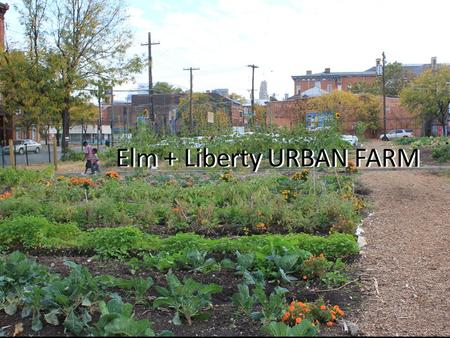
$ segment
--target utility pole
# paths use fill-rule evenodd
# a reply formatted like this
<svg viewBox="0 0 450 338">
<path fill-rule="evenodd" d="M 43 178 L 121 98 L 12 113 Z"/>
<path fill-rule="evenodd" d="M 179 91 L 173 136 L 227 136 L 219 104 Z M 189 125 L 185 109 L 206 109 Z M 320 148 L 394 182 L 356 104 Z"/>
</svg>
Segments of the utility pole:
<svg viewBox="0 0 450 338">
<path fill-rule="evenodd" d="M 149 85 L 148 92 L 150 104 L 150 118 L 151 122 L 155 123 L 156 117 L 155 119 L 155 115 L 153 103 L 153 88 L 152 67 L 152 51 L 151 46 L 154 45 L 158 45 L 161 43 L 157 42 L 152 43 L 151 38 L 151 34 L 152 33 L 148 32 L 148 42 L 145 44 L 141 44 L 141 46 L 148 46 L 148 71 Z"/>
<path fill-rule="evenodd" d="M 252 81 L 251 98 L 251 116 L 252 114 L 251 121 L 252 126 L 254 124 L 254 120 L 253 122 L 255 116 L 254 105 L 254 76 L 255 68 L 259 68 L 259 67 L 253 64 L 252 65 L 248 65 L 246 66 L 252 68 Z"/>
<path fill-rule="evenodd" d="M 193 133 L 193 119 L 192 104 L 193 86 L 193 71 L 196 70 L 200 70 L 200 68 L 195 68 L 191 67 L 190 68 L 186 68 L 182 69 L 185 71 L 189 70 L 190 72 L 190 91 L 189 108 L 189 112 L 190 128 L 190 132 Z"/>
<path fill-rule="evenodd" d="M 385 71 L 386 61 L 385 54 L 383 51 L 382 56 L 382 60 L 378 58 L 376 61 L 376 71 L 377 75 L 381 75 L 382 77 L 382 84 L 383 104 L 383 110 L 384 130 L 384 135 L 382 139 L 383 141 L 387 141 L 388 139 L 386 133 L 387 132 L 386 128 L 387 124 L 386 111 L 386 90 L 385 75 Z M 379 61 L 383 61 L 381 65 Z"/>
</svg>

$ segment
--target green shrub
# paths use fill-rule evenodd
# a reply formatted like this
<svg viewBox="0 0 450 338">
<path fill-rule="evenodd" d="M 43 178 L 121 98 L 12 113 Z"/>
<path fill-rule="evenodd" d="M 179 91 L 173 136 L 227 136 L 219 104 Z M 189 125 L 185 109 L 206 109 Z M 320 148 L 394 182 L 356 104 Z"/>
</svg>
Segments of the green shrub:
<svg viewBox="0 0 450 338">
<path fill-rule="evenodd" d="M 42 247 L 45 241 L 45 235 L 51 227 L 51 223 L 45 218 L 37 216 L 20 216 L 5 220 L 0 223 L 0 242 L 8 246 L 18 245 L 27 248 L 35 248 Z"/>
<path fill-rule="evenodd" d="M 21 185 L 27 185 L 34 184 L 38 181 L 42 179 L 48 179 L 52 177 L 54 172 L 53 166 L 50 166 L 45 169 L 36 171 L 36 170 L 27 169 L 1 168 L 0 171 L 0 187 L 9 187 Z"/>
<path fill-rule="evenodd" d="M 41 202 L 35 198 L 30 197 L 32 196 L 14 197 L 7 199 L 1 201 L 0 206 L 0 215 L 3 217 L 33 216 L 41 215 L 42 213 L 43 206 Z"/>
<path fill-rule="evenodd" d="M 101 198 L 92 200 L 87 203 L 83 203 L 78 206 L 77 222 L 81 224 L 99 227 L 103 227 L 124 226 L 131 225 L 132 221 L 130 217 L 124 212 L 122 212 L 123 208 L 123 202 L 117 202 L 108 197 Z"/>
<path fill-rule="evenodd" d="M 76 238 L 81 232 L 75 224 L 53 224 L 44 217 L 38 216 L 17 216 L 19 217 L 10 218 L 5 220 L 0 223 L 0 242 L 7 247 L 22 246 L 28 248 L 55 247 L 68 246 L 69 242 Z"/>
<path fill-rule="evenodd" d="M 76 151 L 72 149 L 68 149 L 67 151 L 61 158 L 62 161 L 83 161 L 84 159 L 84 153 L 80 151 Z"/>
<path fill-rule="evenodd" d="M 89 233 L 88 245 L 96 251 L 102 258 L 123 258 L 128 256 L 131 250 L 139 248 L 143 238 L 143 234 L 139 229 L 132 227 L 121 227 L 119 228 L 110 228 L 96 229 Z"/>
<path fill-rule="evenodd" d="M 450 158 L 450 145 L 448 144 L 443 144 L 438 146 L 432 150 L 432 157 L 437 160 L 437 161 L 442 163 L 447 162 Z"/>
</svg>

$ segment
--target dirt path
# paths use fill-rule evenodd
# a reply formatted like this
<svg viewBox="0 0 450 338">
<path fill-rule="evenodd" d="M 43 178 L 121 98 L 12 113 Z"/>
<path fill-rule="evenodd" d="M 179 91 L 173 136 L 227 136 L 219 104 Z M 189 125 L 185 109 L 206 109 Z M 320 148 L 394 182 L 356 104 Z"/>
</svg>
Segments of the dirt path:
<svg viewBox="0 0 450 338">
<path fill-rule="evenodd" d="M 364 335 L 450 335 L 450 251 L 450 180 L 448 176 L 418 171 L 367 171 L 362 174 L 362 183 L 371 190 L 370 197 L 373 203 L 374 214 L 365 220 L 363 227 L 368 244 L 363 251 L 360 264 L 363 271 L 363 295 L 362 306 L 355 319 Z"/>
</svg>

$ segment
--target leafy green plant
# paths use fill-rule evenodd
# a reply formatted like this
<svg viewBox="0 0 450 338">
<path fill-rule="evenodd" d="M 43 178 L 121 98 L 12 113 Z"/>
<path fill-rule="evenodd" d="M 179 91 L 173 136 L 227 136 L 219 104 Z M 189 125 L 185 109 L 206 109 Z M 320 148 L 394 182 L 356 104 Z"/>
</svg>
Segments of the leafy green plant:
<svg viewBox="0 0 450 338">
<path fill-rule="evenodd" d="M 216 284 L 211 284 L 205 285 L 197 282 L 190 278 L 184 278 L 182 283 L 173 273 L 166 274 L 167 288 L 159 286 L 154 287 L 161 297 L 156 298 L 153 304 L 154 308 L 158 308 L 162 305 L 166 305 L 176 310 L 175 315 L 171 321 L 176 325 L 181 325 L 180 313 L 182 314 L 187 321 L 188 325 L 192 325 L 192 319 L 196 316 L 200 314 L 202 310 L 211 305 L 211 295 L 222 291 L 222 287 Z"/>
<path fill-rule="evenodd" d="M 242 254 L 238 251 L 236 251 L 236 260 L 237 258 L 236 266 L 236 270 L 241 273 L 251 270 L 254 265 L 255 259 L 255 255 L 251 253 L 247 254 Z"/>
<path fill-rule="evenodd" d="M 254 295 L 250 295 L 250 291 L 248 285 L 244 283 L 241 283 L 237 285 L 238 291 L 237 293 L 233 294 L 232 299 L 233 304 L 238 307 L 239 310 L 245 314 L 250 315 L 251 312 L 256 301 L 256 297 Z"/>
<path fill-rule="evenodd" d="M 113 298 L 107 304 L 103 301 L 99 302 L 99 307 L 101 315 L 98 321 L 93 326 L 91 331 L 94 336 L 125 336 L 129 337 L 136 336 L 147 336 L 145 337 L 155 336 L 155 333 L 151 327 L 150 321 L 146 319 L 142 320 L 134 320 L 133 307 L 131 304 L 124 303 L 119 299 Z"/>
<path fill-rule="evenodd" d="M 273 262 L 278 270 L 273 275 L 277 278 L 284 280 L 286 282 L 290 283 L 298 279 L 290 274 L 297 272 L 300 266 L 298 263 L 300 258 L 300 253 L 291 254 L 285 253 L 282 255 L 278 255 L 274 252 L 272 255 L 267 257 L 267 259 Z M 302 252 L 304 258 L 310 255 L 307 251 Z"/>
<path fill-rule="evenodd" d="M 443 144 L 436 147 L 432 150 L 432 157 L 437 160 L 437 161 L 442 163 L 447 162 L 450 158 L 450 146 L 447 141 L 447 144 Z"/>
<path fill-rule="evenodd" d="M 37 216 L 17 216 L 19 217 L 10 218 L 0 222 L 0 242 L 9 247 L 16 246 L 22 246 L 25 248 L 58 247 L 63 243 L 79 235 L 80 231 L 76 225 L 71 223 L 65 224 L 57 224 L 49 222 L 45 217 Z"/>
<path fill-rule="evenodd" d="M 207 258 L 208 252 L 206 251 L 200 251 L 197 249 L 193 249 L 187 251 L 181 260 L 181 263 L 189 267 L 191 271 L 195 271 L 206 272 L 220 269 L 220 265 L 216 263 L 215 258 Z"/>
<path fill-rule="evenodd" d="M 261 307 L 260 311 L 252 313 L 252 318 L 257 319 L 262 321 L 264 325 L 276 320 L 279 319 L 285 306 L 285 295 L 288 291 L 287 289 L 283 288 L 277 286 L 271 294 L 267 298 L 266 292 L 264 286 L 259 284 L 255 287 L 254 294 L 257 300 Z"/>
<path fill-rule="evenodd" d="M 124 258 L 129 255 L 129 251 L 138 247 L 139 243 L 143 238 L 142 232 L 138 229 L 133 227 L 122 227 L 118 228 L 111 228 L 97 229 L 91 233 L 89 242 L 99 255 L 104 258 Z"/>
<path fill-rule="evenodd" d="M 263 327 L 263 332 L 272 336 L 276 336 L 285 337 L 289 336 L 302 337 L 307 337 L 316 336 L 318 332 L 317 328 L 313 326 L 309 320 L 303 320 L 301 323 L 292 327 L 283 323 L 279 322 L 273 322 Z"/>
<path fill-rule="evenodd" d="M 145 297 L 146 292 L 154 285 L 154 281 L 152 277 L 142 278 L 123 279 L 108 275 L 104 275 L 95 277 L 96 282 L 104 288 L 108 288 L 117 287 L 126 290 L 134 290 L 135 304 L 144 303 Z"/>
</svg>

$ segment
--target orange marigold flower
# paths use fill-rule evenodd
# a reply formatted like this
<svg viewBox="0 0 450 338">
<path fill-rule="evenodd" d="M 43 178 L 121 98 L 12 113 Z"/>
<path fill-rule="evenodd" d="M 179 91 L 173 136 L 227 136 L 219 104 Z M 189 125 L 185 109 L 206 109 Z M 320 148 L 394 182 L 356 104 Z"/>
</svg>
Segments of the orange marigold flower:
<svg viewBox="0 0 450 338">
<path fill-rule="evenodd" d="M 295 310 L 295 306 L 293 305 L 292 304 L 289 308 L 289 311 L 293 312 Z"/>
<path fill-rule="evenodd" d="M 105 173 L 106 178 L 107 177 L 116 179 L 120 178 L 119 172 L 118 174 L 116 171 L 109 171 Z"/>
<path fill-rule="evenodd" d="M 12 197 L 12 193 L 8 191 L 9 192 L 6 192 L 2 194 L 0 194 L 0 200 L 2 200 L 7 199 Z"/>
<path fill-rule="evenodd" d="M 299 317 L 295 319 L 296 324 L 300 324 L 302 322 L 302 318 Z"/>
<path fill-rule="evenodd" d="M 283 321 L 287 321 L 289 319 L 290 315 L 290 314 L 291 313 L 287 312 L 283 315 L 282 320 Z"/>
<path fill-rule="evenodd" d="M 336 304 L 333 308 L 336 314 L 342 317 L 345 316 L 345 312 L 337 305 Z"/>
<path fill-rule="evenodd" d="M 333 322 L 331 321 L 329 321 L 326 323 L 327 327 L 332 327 L 333 326 Z"/>
<path fill-rule="evenodd" d="M 301 307 L 305 307 L 306 306 L 302 301 L 301 303 L 300 301 L 296 304 Z"/>
<path fill-rule="evenodd" d="M 320 308 L 322 310 L 326 310 L 326 306 L 325 305 L 321 305 Z"/>
</svg>

